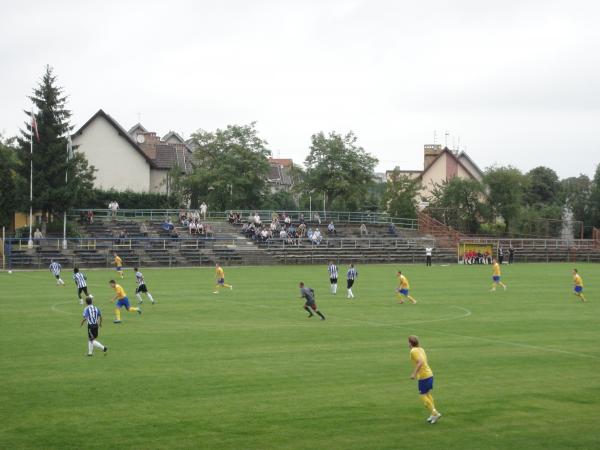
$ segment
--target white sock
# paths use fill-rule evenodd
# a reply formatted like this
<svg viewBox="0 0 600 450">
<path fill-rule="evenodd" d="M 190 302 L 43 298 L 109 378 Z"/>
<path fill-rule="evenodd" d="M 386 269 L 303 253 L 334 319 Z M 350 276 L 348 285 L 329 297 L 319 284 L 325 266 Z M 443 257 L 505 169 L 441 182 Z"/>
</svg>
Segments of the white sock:
<svg viewBox="0 0 600 450">
<path fill-rule="evenodd" d="M 60 278 L 59 277 L 58 282 L 59 284 L 64 285 L 64 281 Z"/>
<path fill-rule="evenodd" d="M 336 294 L 337 292 L 337 283 L 333 285 L 333 293 Z"/>
<path fill-rule="evenodd" d="M 96 340 L 95 340 L 92 342 L 94 347 L 99 348 L 102 350 L 104 350 L 104 346 Z"/>
<path fill-rule="evenodd" d="M 90 356 L 93 352 L 93 345 L 92 341 L 88 341 L 88 353 Z"/>
<path fill-rule="evenodd" d="M 142 295 L 138 293 L 134 294 L 136 295 L 136 299 L 137 298 L 139 303 L 142 303 L 143 301 L 141 296 Z"/>
<path fill-rule="evenodd" d="M 353 289 L 349 289 L 348 292 L 350 297 L 353 298 L 354 298 L 354 296 L 352 290 Z"/>
<path fill-rule="evenodd" d="M 147 294 L 147 295 L 149 299 L 150 299 L 153 304 L 154 302 L 154 300 L 152 296 L 148 291 Z"/>
</svg>

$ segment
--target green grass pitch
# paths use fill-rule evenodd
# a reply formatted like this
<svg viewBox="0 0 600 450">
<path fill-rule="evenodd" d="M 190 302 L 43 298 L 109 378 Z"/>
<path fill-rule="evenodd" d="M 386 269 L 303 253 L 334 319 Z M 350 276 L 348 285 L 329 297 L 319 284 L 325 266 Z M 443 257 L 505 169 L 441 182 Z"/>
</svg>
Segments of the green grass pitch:
<svg viewBox="0 0 600 450">
<path fill-rule="evenodd" d="M 326 266 L 225 267 L 227 280 L 235 289 L 212 295 L 214 269 L 145 269 L 144 274 L 158 305 L 144 305 L 143 316 L 124 312 L 122 325 L 113 325 L 112 292 L 106 282 L 115 274 L 107 270 L 86 270 L 92 293 L 106 320 L 99 339 L 110 348 L 107 357 L 97 352 L 88 359 L 85 327 L 79 328 L 81 308 L 76 302 L 70 272 L 63 272 L 68 287 L 56 287 L 49 271 L 0 273 L 0 448 L 81 449 L 393 449 L 592 449 L 600 447 L 600 265 L 578 264 L 590 303 L 580 304 L 571 293 L 571 264 L 528 264 L 502 268 L 508 291 L 489 292 L 491 272 L 490 266 L 402 266 L 419 305 L 397 304 L 394 296 L 396 265 L 360 266 L 354 301 L 346 300 L 343 282 L 336 297 L 329 295 Z M 428 425 L 411 373 L 406 338 L 411 333 L 420 337 L 435 375 L 434 398 L 443 416 L 437 425 Z M 302 280 L 315 289 L 318 304 L 328 321 L 306 318 L 296 285 Z M 133 270 L 127 270 L 123 286 L 135 303 Z"/>
</svg>

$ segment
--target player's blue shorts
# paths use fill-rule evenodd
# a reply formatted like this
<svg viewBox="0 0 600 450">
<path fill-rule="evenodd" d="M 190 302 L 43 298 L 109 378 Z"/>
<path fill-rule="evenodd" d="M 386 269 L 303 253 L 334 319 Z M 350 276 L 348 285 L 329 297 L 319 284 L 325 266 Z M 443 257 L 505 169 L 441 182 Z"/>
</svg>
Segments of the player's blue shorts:
<svg viewBox="0 0 600 450">
<path fill-rule="evenodd" d="M 409 290 L 407 289 L 399 289 L 398 291 L 401 295 L 408 296 L 409 292 Z"/>
<path fill-rule="evenodd" d="M 581 293 L 583 291 L 583 287 L 581 286 L 575 286 L 574 289 L 575 293 Z"/>
<path fill-rule="evenodd" d="M 433 377 L 429 377 L 429 378 L 418 380 L 418 385 L 419 393 L 422 395 L 426 394 L 433 389 Z"/>
<path fill-rule="evenodd" d="M 225 282 L 224 278 L 220 278 L 217 280 L 217 284 L 219 285 L 223 285 Z"/>
<path fill-rule="evenodd" d="M 499 282 L 500 280 L 500 276 L 494 276 L 492 277 L 494 282 Z"/>
<path fill-rule="evenodd" d="M 122 266 L 116 266 L 116 271 L 118 272 L 122 271 Z"/>
<path fill-rule="evenodd" d="M 124 307 L 127 309 L 131 308 L 130 307 L 130 305 L 128 297 L 124 297 L 123 299 L 119 299 L 116 304 L 116 307 L 119 308 Z"/>
</svg>

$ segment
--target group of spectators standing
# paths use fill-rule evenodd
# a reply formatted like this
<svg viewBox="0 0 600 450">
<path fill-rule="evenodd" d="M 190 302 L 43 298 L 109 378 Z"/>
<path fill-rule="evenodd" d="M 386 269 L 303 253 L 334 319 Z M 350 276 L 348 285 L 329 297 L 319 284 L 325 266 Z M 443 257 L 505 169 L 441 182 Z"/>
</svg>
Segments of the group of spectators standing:
<svg viewBox="0 0 600 450">
<path fill-rule="evenodd" d="M 464 264 L 492 264 L 492 257 L 491 253 L 487 251 L 483 252 L 474 250 L 468 250 L 464 252 L 463 259 Z M 499 264 L 503 264 L 505 256 L 508 255 L 508 263 L 513 265 L 514 259 L 515 249 L 511 245 L 506 251 L 502 246 L 498 246 L 497 253 L 497 260 Z"/>
</svg>

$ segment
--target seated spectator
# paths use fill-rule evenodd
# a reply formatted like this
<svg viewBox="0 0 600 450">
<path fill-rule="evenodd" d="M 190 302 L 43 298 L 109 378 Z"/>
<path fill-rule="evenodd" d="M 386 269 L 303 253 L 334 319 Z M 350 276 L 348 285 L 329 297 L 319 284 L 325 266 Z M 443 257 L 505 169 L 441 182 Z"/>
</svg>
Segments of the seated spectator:
<svg viewBox="0 0 600 450">
<path fill-rule="evenodd" d="M 284 217 L 284 222 L 288 227 L 291 223 L 291 218 L 286 214 L 284 214 L 285 218 Z"/>
<path fill-rule="evenodd" d="M 364 236 L 368 235 L 367 227 L 366 226 L 363 222 L 360 227 L 360 233 L 361 237 Z"/>
<path fill-rule="evenodd" d="M 306 237 L 310 240 L 312 240 L 313 230 L 311 226 L 310 229 L 309 227 L 306 233 Z"/>
<path fill-rule="evenodd" d="M 161 226 L 165 231 L 170 231 L 174 229 L 174 226 L 170 218 L 169 218 L 165 220 Z"/>
<path fill-rule="evenodd" d="M 228 223 L 233 224 L 235 223 L 235 216 L 231 210 L 228 214 Z"/>
<path fill-rule="evenodd" d="M 140 232 L 144 237 L 148 237 L 148 230 L 146 225 L 145 222 L 142 222 L 140 226 Z"/>
<path fill-rule="evenodd" d="M 318 212 L 315 212 L 313 216 L 313 220 L 319 224 L 319 225 L 321 224 L 321 220 L 320 216 Z"/>
<path fill-rule="evenodd" d="M 94 212 L 92 210 L 88 210 L 87 215 L 87 221 L 89 224 L 93 224 L 94 220 Z"/>
<path fill-rule="evenodd" d="M 319 245 L 320 244 L 322 240 L 322 236 L 320 230 L 317 228 L 316 228 L 312 235 L 312 236 L 311 240 L 313 244 Z"/>
<path fill-rule="evenodd" d="M 204 235 L 205 235 L 205 228 L 204 224 L 200 223 L 199 222 L 196 226 L 196 228 L 197 234 Z"/>
<path fill-rule="evenodd" d="M 203 226 L 203 232 L 206 237 L 213 237 L 214 235 L 214 233 L 211 226 L 208 224 L 204 225 Z"/>
<path fill-rule="evenodd" d="M 304 222 L 305 224 L 305 220 L 304 215 L 302 212 L 299 216 L 299 220 L 298 218 L 299 223 L 303 224 Z"/>
<path fill-rule="evenodd" d="M 190 220 L 188 224 L 188 230 L 190 235 L 195 234 L 196 232 L 196 224 L 194 220 Z"/>
<path fill-rule="evenodd" d="M 302 223 L 298 226 L 297 231 L 298 237 L 302 238 L 305 237 L 306 233 L 306 224 L 304 223 Z M 293 228 L 293 227 L 294 226 L 290 227 Z M 294 231 L 296 231 L 295 229 Z"/>
<path fill-rule="evenodd" d="M 397 231 L 396 227 L 394 223 L 390 223 L 388 227 L 388 233 L 393 236 L 397 236 Z"/>
<path fill-rule="evenodd" d="M 256 227 L 257 226 L 261 226 L 262 222 L 261 223 L 261 219 L 257 212 L 255 212 L 253 217 L 253 221 Z"/>
<path fill-rule="evenodd" d="M 332 235 L 337 234 L 337 232 L 333 223 L 333 221 L 330 221 L 329 226 L 328 224 L 327 231 L 329 235 Z"/>
<path fill-rule="evenodd" d="M 282 228 L 279 233 L 280 240 L 281 239 L 286 239 L 288 237 L 288 233 Z"/>
</svg>

